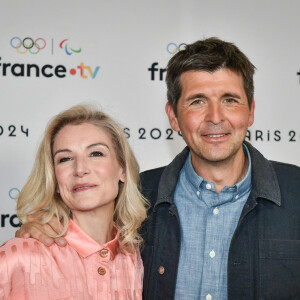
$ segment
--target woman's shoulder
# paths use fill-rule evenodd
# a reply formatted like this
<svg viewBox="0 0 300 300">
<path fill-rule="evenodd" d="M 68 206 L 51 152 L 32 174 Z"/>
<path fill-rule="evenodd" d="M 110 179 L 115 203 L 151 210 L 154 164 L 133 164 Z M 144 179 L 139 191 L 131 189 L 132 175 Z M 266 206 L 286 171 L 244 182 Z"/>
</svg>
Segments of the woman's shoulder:
<svg viewBox="0 0 300 300">
<path fill-rule="evenodd" d="M 37 266 L 41 260 L 41 257 L 44 256 L 45 250 L 42 249 L 46 246 L 36 240 L 32 239 L 13 238 L 4 243 L 0 248 L 0 286 L 3 286 L 5 282 L 10 283 L 13 277 L 15 277 L 17 273 L 20 280 L 24 280 L 23 279 L 24 274 L 30 270 L 33 262 Z"/>
<path fill-rule="evenodd" d="M 1 245 L 0 250 L 1 251 L 5 251 L 10 250 L 15 251 L 16 248 L 20 248 L 25 249 L 29 247 L 47 247 L 42 244 L 42 243 L 35 239 L 31 238 L 25 238 L 27 239 L 21 238 L 12 238 Z M 12 250 L 13 249 L 15 250 Z"/>
<path fill-rule="evenodd" d="M 29 254 L 36 253 L 43 253 L 51 251 L 51 246 L 49 247 L 46 246 L 40 242 L 34 239 L 30 238 L 25 239 L 21 238 L 12 238 L 3 244 L 0 248 L 0 259 L 4 257 L 6 257 L 6 259 L 11 256 L 16 258 L 20 256 L 24 257 Z"/>
<path fill-rule="evenodd" d="M 30 238 L 26 239 L 18 238 L 14 238 L 4 243 L 0 248 L 0 265 L 2 270 L 0 270 L 0 278 L 3 271 L 4 272 L 11 276 L 17 272 L 24 273 L 26 269 L 28 273 L 30 269 L 34 268 L 40 269 L 41 266 L 55 266 L 57 258 L 58 259 L 62 260 L 69 254 L 68 247 L 59 247 L 55 244 L 51 245 L 50 247 L 46 246 L 42 243 L 34 239 Z"/>
</svg>

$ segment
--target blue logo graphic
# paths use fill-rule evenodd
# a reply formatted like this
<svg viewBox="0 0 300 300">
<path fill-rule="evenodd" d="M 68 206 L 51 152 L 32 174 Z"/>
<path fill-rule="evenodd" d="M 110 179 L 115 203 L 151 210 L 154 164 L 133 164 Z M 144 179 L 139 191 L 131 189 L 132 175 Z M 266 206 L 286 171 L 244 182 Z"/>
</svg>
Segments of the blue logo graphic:
<svg viewBox="0 0 300 300">
<path fill-rule="evenodd" d="M 172 55 L 173 55 L 182 50 L 184 50 L 187 45 L 188 44 L 182 43 L 178 45 L 175 43 L 172 42 L 168 44 L 166 48 L 168 53 Z"/>
<path fill-rule="evenodd" d="M 13 200 L 17 200 L 19 196 L 20 192 L 21 191 L 17 188 L 11 188 L 9 191 L 9 197 Z"/>
</svg>

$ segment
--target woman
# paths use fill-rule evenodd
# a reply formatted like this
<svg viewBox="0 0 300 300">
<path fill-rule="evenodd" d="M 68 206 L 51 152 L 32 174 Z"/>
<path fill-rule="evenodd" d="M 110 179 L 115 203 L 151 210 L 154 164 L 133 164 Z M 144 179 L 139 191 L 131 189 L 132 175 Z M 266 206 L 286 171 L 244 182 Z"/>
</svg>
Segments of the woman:
<svg viewBox="0 0 300 300">
<path fill-rule="evenodd" d="M 137 188 L 139 170 L 138 165 L 120 127 L 108 116 L 87 106 L 76 106 L 57 115 L 47 127 L 43 140 L 39 148 L 33 170 L 20 194 L 17 205 L 17 215 L 23 223 L 27 223 L 27 216 L 34 214 L 35 220 L 44 225 L 54 216 L 62 222 L 60 236 L 64 235 L 68 243 L 66 247 L 58 247 L 55 243 L 48 247 L 32 239 L 11 239 L 0 248 L 0 299 L 26 299 L 30 300 L 61 299 L 141 299 L 143 268 L 139 252 L 142 240 L 137 230 L 146 217 L 146 202 Z"/>
</svg>

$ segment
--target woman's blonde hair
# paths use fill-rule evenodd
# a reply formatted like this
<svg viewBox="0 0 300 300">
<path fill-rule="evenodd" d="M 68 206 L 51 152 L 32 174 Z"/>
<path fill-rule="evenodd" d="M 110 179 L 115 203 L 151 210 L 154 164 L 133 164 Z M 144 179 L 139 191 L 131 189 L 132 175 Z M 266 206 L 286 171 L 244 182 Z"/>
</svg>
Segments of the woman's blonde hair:
<svg viewBox="0 0 300 300">
<path fill-rule="evenodd" d="M 63 223 L 62 232 L 57 236 L 61 236 L 66 232 L 69 222 L 70 212 L 57 191 L 52 149 L 55 138 L 58 132 L 66 125 L 78 125 L 84 123 L 90 123 L 105 130 L 110 136 L 116 155 L 119 165 L 125 170 L 126 178 L 124 183 L 119 182 L 119 193 L 116 201 L 114 215 L 114 221 L 120 234 L 120 247 L 122 251 L 133 251 L 141 245 L 143 241 L 137 230 L 146 218 L 147 202 L 138 190 L 139 178 L 139 168 L 138 164 L 123 132 L 119 125 L 107 115 L 87 105 L 77 105 L 57 115 L 49 124 L 46 129 L 44 137 L 39 147 L 34 165 L 30 175 L 19 196 L 17 204 L 17 212 L 18 216 L 23 223 L 27 223 L 27 216 L 33 214 L 34 220 L 42 224 L 48 223 L 54 215 Z"/>
</svg>

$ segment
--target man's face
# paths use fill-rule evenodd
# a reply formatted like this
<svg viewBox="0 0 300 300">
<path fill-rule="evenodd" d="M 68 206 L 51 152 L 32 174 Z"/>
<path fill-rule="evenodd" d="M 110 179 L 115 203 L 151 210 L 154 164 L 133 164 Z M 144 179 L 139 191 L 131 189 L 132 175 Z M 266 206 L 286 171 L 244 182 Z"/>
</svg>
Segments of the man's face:
<svg viewBox="0 0 300 300">
<path fill-rule="evenodd" d="M 248 126 L 252 126 L 254 119 L 254 100 L 250 109 L 249 107 L 243 84 L 242 76 L 228 69 L 224 68 L 211 73 L 204 71 L 187 71 L 181 75 L 181 80 L 182 92 L 177 105 L 177 117 L 169 102 L 166 106 L 166 111 L 168 115 L 171 127 L 177 131 L 181 131 L 185 141 L 190 148 L 192 156 L 193 164 L 202 162 L 210 164 L 233 159 L 238 155 L 243 155 L 242 144 L 246 134 Z"/>
</svg>

